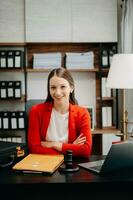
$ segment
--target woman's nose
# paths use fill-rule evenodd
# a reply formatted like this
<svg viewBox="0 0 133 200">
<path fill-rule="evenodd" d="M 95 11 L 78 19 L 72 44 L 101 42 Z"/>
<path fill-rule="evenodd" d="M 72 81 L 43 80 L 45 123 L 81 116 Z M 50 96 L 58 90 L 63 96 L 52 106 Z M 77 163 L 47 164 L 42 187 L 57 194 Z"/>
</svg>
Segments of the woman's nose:
<svg viewBox="0 0 133 200">
<path fill-rule="evenodd" d="M 60 95 L 61 93 L 61 92 L 60 88 L 57 88 L 56 91 L 56 95 Z"/>
</svg>

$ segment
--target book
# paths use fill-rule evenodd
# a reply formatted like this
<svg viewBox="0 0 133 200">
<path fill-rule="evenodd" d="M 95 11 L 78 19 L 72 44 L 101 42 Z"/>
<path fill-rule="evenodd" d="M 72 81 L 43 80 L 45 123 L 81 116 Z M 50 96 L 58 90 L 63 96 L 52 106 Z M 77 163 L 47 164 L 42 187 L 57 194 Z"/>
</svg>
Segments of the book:
<svg viewBox="0 0 133 200">
<path fill-rule="evenodd" d="M 27 173 L 42 173 L 53 174 L 63 162 L 64 160 L 64 155 L 52 155 L 36 154 L 29 154 L 23 159 L 12 167 L 13 170 L 22 171 L 20 172 Z"/>
<path fill-rule="evenodd" d="M 110 106 L 104 106 L 106 107 L 102 107 L 102 126 L 104 127 L 108 127 L 112 126 L 112 107 Z"/>
</svg>

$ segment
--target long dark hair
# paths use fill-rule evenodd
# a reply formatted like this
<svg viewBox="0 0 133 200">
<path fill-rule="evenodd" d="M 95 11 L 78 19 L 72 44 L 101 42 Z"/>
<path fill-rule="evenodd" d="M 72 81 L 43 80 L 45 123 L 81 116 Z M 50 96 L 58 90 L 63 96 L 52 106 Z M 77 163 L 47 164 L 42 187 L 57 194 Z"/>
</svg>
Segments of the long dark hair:
<svg viewBox="0 0 133 200">
<path fill-rule="evenodd" d="M 77 100 L 75 99 L 74 88 L 74 81 L 72 76 L 70 72 L 66 69 L 62 67 L 61 68 L 57 68 L 52 70 L 49 74 L 48 76 L 47 87 L 47 97 L 45 102 L 52 102 L 53 100 L 50 94 L 50 89 L 49 91 L 50 85 L 49 87 L 50 83 L 50 79 L 55 75 L 58 77 L 66 79 L 69 83 L 72 88 L 73 86 L 73 90 L 71 94 L 70 92 L 69 102 L 72 104 L 77 104 Z"/>
</svg>

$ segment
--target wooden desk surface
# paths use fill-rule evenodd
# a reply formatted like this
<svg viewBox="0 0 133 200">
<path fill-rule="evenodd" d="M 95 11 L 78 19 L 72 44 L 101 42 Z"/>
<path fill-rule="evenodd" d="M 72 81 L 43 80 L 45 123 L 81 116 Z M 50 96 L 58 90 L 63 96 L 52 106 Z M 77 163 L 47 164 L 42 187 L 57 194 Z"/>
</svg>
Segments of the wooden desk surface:
<svg viewBox="0 0 133 200">
<path fill-rule="evenodd" d="M 57 170 L 52 176 L 37 174 L 21 174 L 15 173 L 10 169 L 0 169 L 0 195 L 4 195 L 4 199 L 12 199 L 14 200 L 19 198 L 36 199 L 37 196 L 43 199 L 42 197 L 47 197 L 50 199 L 56 199 L 60 200 L 65 199 L 69 200 L 74 199 L 82 199 L 86 196 L 94 198 L 93 200 L 98 198 L 99 196 L 103 199 L 110 199 L 118 197 L 117 200 L 121 197 L 121 199 L 125 199 L 125 197 L 131 193 L 132 195 L 133 179 L 133 170 L 128 170 L 121 172 L 119 172 L 102 176 L 96 174 L 88 171 L 84 169 L 80 168 L 78 172 L 62 174 Z M 96 160 L 101 157 L 92 156 L 90 160 Z"/>
</svg>

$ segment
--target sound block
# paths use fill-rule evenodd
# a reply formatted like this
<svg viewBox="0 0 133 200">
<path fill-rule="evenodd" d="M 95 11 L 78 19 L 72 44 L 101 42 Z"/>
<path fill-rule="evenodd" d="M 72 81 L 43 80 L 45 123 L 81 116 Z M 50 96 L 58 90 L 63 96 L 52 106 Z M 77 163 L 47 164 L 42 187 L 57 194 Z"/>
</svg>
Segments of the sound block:
<svg viewBox="0 0 133 200">
<path fill-rule="evenodd" d="M 77 172 L 79 169 L 79 167 L 75 165 L 67 166 L 64 164 L 60 166 L 58 170 L 60 171 L 58 172 L 66 173 L 73 172 Z"/>
</svg>

